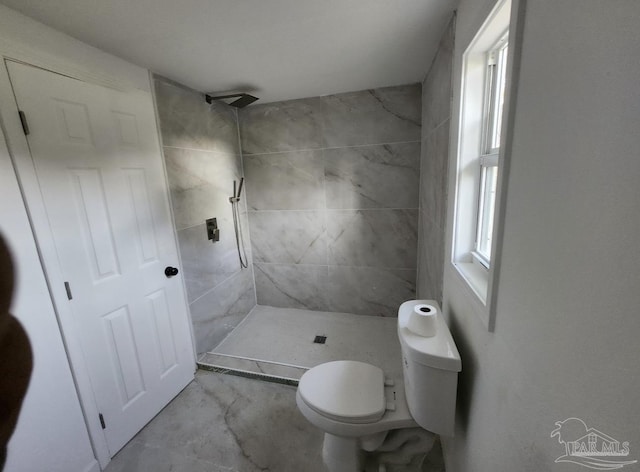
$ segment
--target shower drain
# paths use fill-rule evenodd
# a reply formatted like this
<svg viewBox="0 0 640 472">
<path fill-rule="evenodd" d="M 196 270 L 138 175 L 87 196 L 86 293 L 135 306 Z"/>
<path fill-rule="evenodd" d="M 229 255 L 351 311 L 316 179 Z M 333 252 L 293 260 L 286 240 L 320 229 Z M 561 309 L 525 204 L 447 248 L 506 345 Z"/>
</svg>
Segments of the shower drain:
<svg viewBox="0 0 640 472">
<path fill-rule="evenodd" d="M 319 344 L 325 344 L 327 337 L 322 335 L 316 335 L 313 342 Z"/>
</svg>

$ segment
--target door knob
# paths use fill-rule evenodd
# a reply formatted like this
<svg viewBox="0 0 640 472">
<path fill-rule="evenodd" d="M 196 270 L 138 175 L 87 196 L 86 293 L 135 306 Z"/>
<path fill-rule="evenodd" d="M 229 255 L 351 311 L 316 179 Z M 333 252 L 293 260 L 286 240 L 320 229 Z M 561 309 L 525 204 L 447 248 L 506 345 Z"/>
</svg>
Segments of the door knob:
<svg viewBox="0 0 640 472">
<path fill-rule="evenodd" d="M 167 278 L 168 277 L 169 278 L 178 274 L 179 270 L 177 268 L 169 266 L 167 266 L 164 272 Z"/>
</svg>

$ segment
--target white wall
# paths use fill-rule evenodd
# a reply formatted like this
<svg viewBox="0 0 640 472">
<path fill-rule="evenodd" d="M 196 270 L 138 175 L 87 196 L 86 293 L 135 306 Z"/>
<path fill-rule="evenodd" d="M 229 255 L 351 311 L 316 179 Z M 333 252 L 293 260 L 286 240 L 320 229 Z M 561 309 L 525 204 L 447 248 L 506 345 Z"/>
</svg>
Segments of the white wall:
<svg viewBox="0 0 640 472">
<path fill-rule="evenodd" d="M 124 90 L 134 88 L 150 92 L 150 84 L 147 70 L 90 46 L 0 4 L 0 52 L 6 57 L 22 60 L 28 59 L 28 63 L 74 77 L 80 77 L 102 85 Z"/>
<path fill-rule="evenodd" d="M 635 0 L 528 0 L 526 8 L 513 137 L 497 305 L 495 333 L 488 333 L 477 314 L 478 304 L 449 262 L 445 265 L 444 307 L 463 358 L 463 371 L 460 377 L 456 437 L 443 440 L 448 471 L 576 471 L 580 466 L 553 463 L 565 450 L 550 434 L 556 422 L 573 416 L 621 441 L 630 441 L 631 459 L 640 459 L 639 401 L 640 317 L 640 183 L 640 3 Z M 461 56 L 494 2 L 487 0 L 462 0 L 458 13 L 454 70 L 454 117 L 459 109 Z M 448 236 L 451 241 L 453 192 L 449 201 Z M 455 167 L 451 166 L 450 186 L 453 190 Z M 452 127 L 452 144 L 458 130 Z"/>
<path fill-rule="evenodd" d="M 0 200 L 0 231 L 7 240 L 12 250 L 18 274 L 16 290 L 11 311 L 21 322 L 29 336 L 34 357 L 34 369 L 16 430 L 9 444 L 5 472 L 31 472 L 36 471 L 67 472 L 100 470 L 93 453 L 51 301 L 22 199 L 3 136 L 0 132 L 0 186 L 2 193 Z"/>
</svg>

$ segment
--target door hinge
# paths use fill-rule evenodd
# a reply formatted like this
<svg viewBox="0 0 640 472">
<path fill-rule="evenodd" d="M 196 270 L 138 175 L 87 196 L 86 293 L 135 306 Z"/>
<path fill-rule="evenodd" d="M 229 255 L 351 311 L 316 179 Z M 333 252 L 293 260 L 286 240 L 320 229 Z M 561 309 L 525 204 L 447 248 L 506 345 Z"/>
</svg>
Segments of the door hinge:
<svg viewBox="0 0 640 472">
<path fill-rule="evenodd" d="M 28 124 L 25 113 L 21 110 L 18 111 L 22 127 L 25 135 L 29 135 L 30 134 L 30 130 Z"/>
<path fill-rule="evenodd" d="M 65 281 L 64 283 L 68 300 L 72 300 L 73 298 L 69 282 Z"/>
<path fill-rule="evenodd" d="M 99 417 L 100 423 L 103 430 L 106 429 L 106 426 L 103 415 L 100 412 Z"/>
</svg>

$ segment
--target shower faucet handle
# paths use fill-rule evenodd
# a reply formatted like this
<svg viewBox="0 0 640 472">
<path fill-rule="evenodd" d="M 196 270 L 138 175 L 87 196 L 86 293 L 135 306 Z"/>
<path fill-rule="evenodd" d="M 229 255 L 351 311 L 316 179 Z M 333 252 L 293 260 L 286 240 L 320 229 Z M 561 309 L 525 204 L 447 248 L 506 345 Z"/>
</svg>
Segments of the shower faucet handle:
<svg viewBox="0 0 640 472">
<path fill-rule="evenodd" d="M 217 218 L 211 218 L 206 220 L 206 228 L 208 240 L 215 242 L 219 241 L 220 237 L 220 231 L 217 224 Z"/>
</svg>

